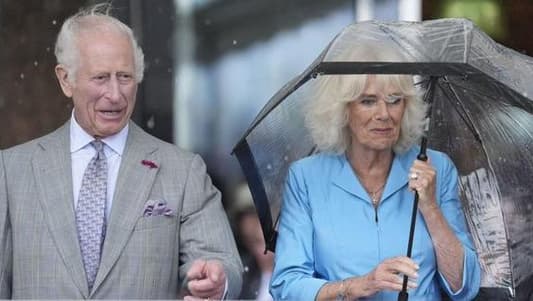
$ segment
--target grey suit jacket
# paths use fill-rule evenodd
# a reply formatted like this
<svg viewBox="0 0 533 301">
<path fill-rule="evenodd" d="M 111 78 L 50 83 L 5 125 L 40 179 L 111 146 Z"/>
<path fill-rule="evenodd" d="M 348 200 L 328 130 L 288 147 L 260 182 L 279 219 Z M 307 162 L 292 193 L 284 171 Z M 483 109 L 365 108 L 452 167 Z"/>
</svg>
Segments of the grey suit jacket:
<svg viewBox="0 0 533 301">
<path fill-rule="evenodd" d="M 149 135 L 131 122 L 118 177 L 100 265 L 93 289 L 89 291 L 82 261 L 77 235 L 73 202 L 69 126 L 68 122 L 53 133 L 1 152 L 0 162 L 0 298 L 45 299 L 176 299 L 181 289 L 186 272 L 195 258 L 218 259 L 223 262 L 228 281 L 228 298 L 236 297 L 240 290 L 242 279 L 242 266 L 228 222 L 220 201 L 220 195 L 207 176 L 205 165 L 199 156 L 189 153 Z M 176 215 L 144 217 L 143 210 L 147 200 L 163 200 Z M 141 163 L 145 159 L 155 163 L 157 167 L 151 167 Z"/>
</svg>

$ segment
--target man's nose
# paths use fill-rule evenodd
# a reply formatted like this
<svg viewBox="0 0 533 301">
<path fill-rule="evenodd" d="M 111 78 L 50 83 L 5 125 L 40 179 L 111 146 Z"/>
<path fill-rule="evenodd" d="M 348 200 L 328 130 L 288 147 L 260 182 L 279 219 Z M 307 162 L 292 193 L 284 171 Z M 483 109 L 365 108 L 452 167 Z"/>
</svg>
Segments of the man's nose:
<svg viewBox="0 0 533 301">
<path fill-rule="evenodd" d="M 112 76 L 108 83 L 108 88 L 107 95 L 110 100 L 114 101 L 118 101 L 120 97 L 120 84 L 117 78 Z"/>
</svg>

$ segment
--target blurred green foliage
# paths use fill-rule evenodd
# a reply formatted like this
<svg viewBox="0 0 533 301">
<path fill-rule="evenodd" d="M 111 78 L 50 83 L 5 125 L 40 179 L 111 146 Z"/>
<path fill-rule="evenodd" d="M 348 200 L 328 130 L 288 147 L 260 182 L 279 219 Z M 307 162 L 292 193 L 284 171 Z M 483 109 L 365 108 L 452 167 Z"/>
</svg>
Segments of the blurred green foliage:
<svg viewBox="0 0 533 301">
<path fill-rule="evenodd" d="M 437 11 L 438 17 L 448 18 L 461 17 L 469 19 L 494 39 L 498 40 L 505 39 L 507 32 L 503 1 L 495 0 L 444 0 L 440 3 L 440 7 Z"/>
</svg>

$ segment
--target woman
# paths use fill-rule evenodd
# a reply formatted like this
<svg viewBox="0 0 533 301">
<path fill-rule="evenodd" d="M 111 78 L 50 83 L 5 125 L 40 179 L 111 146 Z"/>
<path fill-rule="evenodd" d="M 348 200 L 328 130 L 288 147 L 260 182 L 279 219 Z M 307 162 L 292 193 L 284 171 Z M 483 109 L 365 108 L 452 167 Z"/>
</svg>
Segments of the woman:
<svg viewBox="0 0 533 301">
<path fill-rule="evenodd" d="M 442 290 L 454 300 L 470 300 L 476 296 L 480 282 L 480 267 L 466 227 L 458 195 L 458 174 L 451 160 L 444 153 L 428 150 L 428 162 L 415 160 L 420 148 L 415 144 L 421 137 L 426 107 L 416 94 L 412 77 L 405 75 L 352 75 L 348 76 L 322 76 L 317 95 L 308 108 L 306 123 L 321 153 L 298 161 L 291 166 L 287 179 L 275 256 L 275 265 L 270 290 L 276 300 L 353 300 L 363 298 L 374 300 L 396 300 L 402 287 L 403 275 L 408 275 L 409 300 L 440 300 Z M 415 189 L 420 194 L 413 248 L 412 259 L 405 256 Z M 391 51 L 363 47 L 355 54 L 369 61 L 382 61 L 386 58 L 397 59 Z"/>
</svg>

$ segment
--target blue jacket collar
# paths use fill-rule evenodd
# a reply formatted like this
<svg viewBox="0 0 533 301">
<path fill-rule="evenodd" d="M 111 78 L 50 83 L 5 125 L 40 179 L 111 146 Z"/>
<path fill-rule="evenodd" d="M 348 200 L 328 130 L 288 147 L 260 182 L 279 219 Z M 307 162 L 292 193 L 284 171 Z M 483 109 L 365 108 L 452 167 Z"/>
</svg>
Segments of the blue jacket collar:
<svg viewBox="0 0 533 301">
<path fill-rule="evenodd" d="M 406 153 L 401 155 L 395 155 L 392 164 L 390 172 L 387 178 L 387 180 L 382 197 L 383 201 L 400 189 L 407 185 L 408 181 L 408 171 L 414 159 L 413 154 L 414 150 L 411 150 Z M 369 196 L 357 177 L 345 155 L 339 155 L 338 158 L 340 162 L 340 169 L 332 174 L 332 183 L 349 193 L 359 198 L 370 202 Z"/>
</svg>

